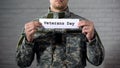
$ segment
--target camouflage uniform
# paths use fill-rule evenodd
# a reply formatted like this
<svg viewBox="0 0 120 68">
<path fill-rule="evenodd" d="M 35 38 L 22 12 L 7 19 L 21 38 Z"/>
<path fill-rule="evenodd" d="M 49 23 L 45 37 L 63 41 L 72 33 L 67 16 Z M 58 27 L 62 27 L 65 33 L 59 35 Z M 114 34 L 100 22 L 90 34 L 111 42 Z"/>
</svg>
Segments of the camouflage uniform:
<svg viewBox="0 0 120 68">
<path fill-rule="evenodd" d="M 16 58 L 18 66 L 22 68 L 30 66 L 34 58 L 34 57 L 36 53 L 36 57 L 38 65 L 39 68 L 84 68 L 86 65 L 86 60 L 87 60 L 94 65 L 98 66 L 99 65 L 101 64 L 104 58 L 104 49 L 102 44 L 96 31 L 95 30 L 95 35 L 93 40 L 91 42 L 87 42 L 87 40 L 84 34 L 81 33 L 81 30 L 78 31 L 78 32 L 73 30 L 73 33 L 72 30 L 66 30 L 65 32 L 61 32 L 56 30 L 56 31 L 44 33 L 40 32 L 42 33 L 39 32 L 39 37 L 38 37 L 31 43 L 27 42 L 26 37 L 24 31 L 22 34 L 19 42 L 17 48 L 16 54 Z M 43 18 L 76 18 L 82 20 L 88 20 L 84 18 L 74 14 L 67 9 L 65 12 L 56 13 L 54 12 L 49 11 Z"/>
</svg>

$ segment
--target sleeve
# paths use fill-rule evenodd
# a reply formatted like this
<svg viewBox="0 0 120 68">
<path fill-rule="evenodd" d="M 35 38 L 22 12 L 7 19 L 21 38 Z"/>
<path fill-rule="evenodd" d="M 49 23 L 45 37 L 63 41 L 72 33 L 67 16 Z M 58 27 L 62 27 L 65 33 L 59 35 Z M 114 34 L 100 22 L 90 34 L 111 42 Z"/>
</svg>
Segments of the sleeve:
<svg viewBox="0 0 120 68">
<path fill-rule="evenodd" d="M 98 35 L 95 29 L 95 35 L 93 40 L 87 44 L 87 60 L 92 64 L 96 66 L 100 65 L 103 61 L 104 59 L 104 48 Z"/>
<path fill-rule="evenodd" d="M 16 56 L 17 65 L 20 67 L 26 67 L 30 66 L 34 58 L 34 53 L 33 49 L 34 43 L 31 43 L 27 42 L 26 37 L 25 39 L 25 34 L 22 34 L 19 41 L 17 45 Z"/>
</svg>

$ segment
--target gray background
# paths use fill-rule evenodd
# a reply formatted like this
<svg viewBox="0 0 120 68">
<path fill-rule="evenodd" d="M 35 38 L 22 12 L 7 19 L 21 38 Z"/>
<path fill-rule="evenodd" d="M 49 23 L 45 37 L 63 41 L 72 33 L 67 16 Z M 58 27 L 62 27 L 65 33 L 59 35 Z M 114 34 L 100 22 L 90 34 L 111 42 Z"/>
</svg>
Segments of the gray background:
<svg viewBox="0 0 120 68">
<path fill-rule="evenodd" d="M 103 44 L 105 48 L 105 59 L 102 65 L 98 67 L 96 67 L 88 63 L 88 64 L 86 68 L 120 68 L 120 47 L 120 9 L 120 0 L 69 0 L 69 6 L 70 10 L 77 14 L 89 19 L 93 21 L 95 25 L 95 27 L 98 32 Z M 49 0 L 0 0 L 0 68 L 18 68 L 15 61 L 15 56 L 16 46 L 18 39 L 19 36 L 23 28 L 25 23 L 30 21 L 38 17 L 39 17 L 47 12 L 49 4 Z M 36 61 L 34 61 L 30 68 L 35 68 L 36 64 Z"/>
</svg>

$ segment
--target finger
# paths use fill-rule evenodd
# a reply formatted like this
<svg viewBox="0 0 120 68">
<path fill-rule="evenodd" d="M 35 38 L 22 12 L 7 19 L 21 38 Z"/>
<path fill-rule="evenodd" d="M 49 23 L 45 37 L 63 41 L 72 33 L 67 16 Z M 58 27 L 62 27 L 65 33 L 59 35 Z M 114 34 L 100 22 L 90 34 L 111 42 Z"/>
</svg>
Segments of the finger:
<svg viewBox="0 0 120 68">
<path fill-rule="evenodd" d="M 32 30 L 28 33 L 32 36 L 33 36 L 33 34 L 38 30 Z"/>
<path fill-rule="evenodd" d="M 89 26 L 85 26 L 84 25 L 83 30 L 87 30 L 91 28 Z"/>
<path fill-rule="evenodd" d="M 87 26 L 86 21 L 83 20 L 79 22 L 79 26 Z"/>
<path fill-rule="evenodd" d="M 26 32 L 26 36 L 29 37 L 33 37 L 33 36 L 36 31 L 37 30 L 31 30 L 30 32 Z"/>
<path fill-rule="evenodd" d="M 82 33 L 86 35 L 88 32 L 88 30 L 82 30 Z"/>
<path fill-rule="evenodd" d="M 26 29 L 27 32 L 29 32 L 33 30 L 37 30 L 37 29 L 33 27 L 33 28 Z"/>
<path fill-rule="evenodd" d="M 34 25 L 37 27 L 40 27 L 42 24 L 40 22 L 36 21 L 34 21 Z"/>
<path fill-rule="evenodd" d="M 83 29 L 84 24 L 83 26 L 82 21 L 79 21 L 78 24 L 79 29 L 81 26 Z"/>
<path fill-rule="evenodd" d="M 78 27 L 81 27 L 81 24 L 80 26 L 81 22 L 79 20 L 78 25 Z"/>
<path fill-rule="evenodd" d="M 33 40 L 33 36 L 36 31 L 37 30 L 33 30 L 31 31 L 27 33 L 26 32 L 27 39 L 28 41 L 32 41 Z"/>
<path fill-rule="evenodd" d="M 88 26 L 84 26 L 82 29 L 82 33 L 87 34 L 89 31 L 90 33 L 90 28 Z"/>
<path fill-rule="evenodd" d="M 88 26 L 92 24 L 92 22 L 84 20 L 82 20 L 81 22 L 80 20 L 79 26 L 83 27 L 84 26 Z"/>
<path fill-rule="evenodd" d="M 88 29 L 84 30 L 82 30 L 82 33 L 86 35 L 86 34 L 90 33 L 90 34 L 94 33 L 90 30 Z"/>
<path fill-rule="evenodd" d="M 32 31 L 36 31 L 37 30 L 33 25 L 31 28 L 25 29 L 25 33 L 31 35 L 29 33 Z"/>
<path fill-rule="evenodd" d="M 28 30 L 35 29 L 35 27 L 31 25 L 32 26 L 29 26 L 25 27 L 25 30 Z"/>
<path fill-rule="evenodd" d="M 89 41 L 90 40 L 92 39 L 94 35 L 94 31 L 92 31 L 89 29 L 86 29 L 82 30 L 82 33 L 85 34 Z"/>
<path fill-rule="evenodd" d="M 25 25 L 25 29 L 28 29 L 34 26 L 34 23 L 32 22 L 27 23 Z"/>
<path fill-rule="evenodd" d="M 90 39 L 90 36 L 91 32 L 90 34 L 88 30 L 82 30 L 82 33 L 85 34 L 88 40 Z"/>
<path fill-rule="evenodd" d="M 87 33 L 86 36 L 88 40 L 91 40 L 91 34 L 89 33 Z"/>
<path fill-rule="evenodd" d="M 31 24 L 27 24 L 25 27 L 25 30 L 34 29 L 35 29 L 37 28 L 33 25 L 35 24 L 29 23 Z"/>
</svg>

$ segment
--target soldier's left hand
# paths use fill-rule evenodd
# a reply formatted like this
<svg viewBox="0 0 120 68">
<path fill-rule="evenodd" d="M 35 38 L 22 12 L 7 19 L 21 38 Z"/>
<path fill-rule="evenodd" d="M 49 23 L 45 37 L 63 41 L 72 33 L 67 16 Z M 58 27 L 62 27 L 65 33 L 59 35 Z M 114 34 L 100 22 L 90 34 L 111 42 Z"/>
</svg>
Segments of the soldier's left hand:
<svg viewBox="0 0 120 68">
<path fill-rule="evenodd" d="M 89 42 L 93 39 L 94 35 L 94 25 L 92 21 L 84 20 L 83 20 L 78 23 L 78 27 L 82 27 L 82 33 L 85 34 Z"/>
</svg>

